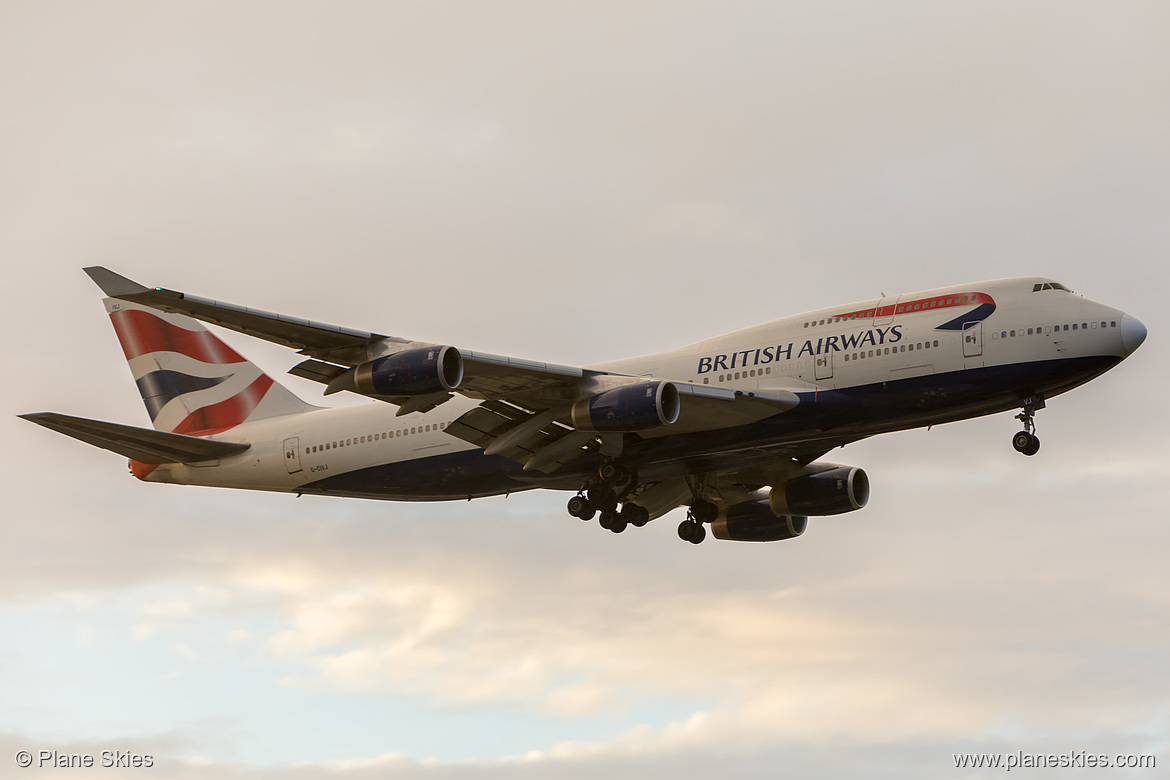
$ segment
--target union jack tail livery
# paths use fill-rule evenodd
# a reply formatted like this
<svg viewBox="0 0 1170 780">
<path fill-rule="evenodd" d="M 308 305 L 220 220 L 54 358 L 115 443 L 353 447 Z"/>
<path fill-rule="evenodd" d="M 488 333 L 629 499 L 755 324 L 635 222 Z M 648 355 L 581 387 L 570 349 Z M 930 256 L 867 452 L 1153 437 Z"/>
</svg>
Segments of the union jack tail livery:
<svg viewBox="0 0 1170 780">
<path fill-rule="evenodd" d="M 116 298 L 105 298 L 104 302 L 139 390 L 156 430 L 195 436 L 212 436 L 248 421 L 303 412 L 316 408 L 302 401 L 221 340 L 195 319 L 179 314 L 168 313 Z"/>
</svg>

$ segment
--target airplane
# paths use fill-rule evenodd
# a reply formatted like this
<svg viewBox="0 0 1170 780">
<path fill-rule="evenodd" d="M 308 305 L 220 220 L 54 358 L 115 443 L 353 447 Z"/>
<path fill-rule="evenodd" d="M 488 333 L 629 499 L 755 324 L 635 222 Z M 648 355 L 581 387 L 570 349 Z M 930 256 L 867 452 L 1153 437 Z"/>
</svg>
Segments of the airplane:
<svg viewBox="0 0 1170 780">
<path fill-rule="evenodd" d="M 731 541 L 780 541 L 802 536 L 809 518 L 861 510 L 870 498 L 870 481 L 862 468 L 819 460 L 833 449 L 871 436 L 1016 410 L 1023 427 L 1011 440 L 1016 450 L 1030 457 L 1040 450 L 1034 416 L 1051 399 L 1110 370 L 1142 345 L 1148 331 L 1134 316 L 1084 297 L 1051 279 L 1035 277 L 999 279 L 877 298 L 786 317 L 668 351 L 581 367 L 530 361 L 308 321 L 137 283 L 100 266 L 83 269 L 106 295 L 104 303 L 154 427 L 149 429 L 45 412 L 20 417 L 130 459 L 130 472 L 141 481 L 404 501 L 462 500 L 539 488 L 569 491 L 568 514 L 618 533 L 687 506 L 677 536 L 696 545 L 708 535 Z M 335 408 L 311 405 L 285 388 L 217 337 L 204 322 L 294 348 L 306 358 L 288 372 L 324 385 L 323 395 L 349 391 L 372 402 Z"/>
</svg>

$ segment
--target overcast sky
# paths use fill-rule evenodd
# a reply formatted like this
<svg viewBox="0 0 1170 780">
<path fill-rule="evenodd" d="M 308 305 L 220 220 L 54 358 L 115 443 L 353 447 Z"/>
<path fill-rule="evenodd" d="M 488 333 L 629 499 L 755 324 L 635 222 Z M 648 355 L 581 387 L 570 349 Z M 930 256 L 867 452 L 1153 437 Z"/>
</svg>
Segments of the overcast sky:
<svg viewBox="0 0 1170 780">
<path fill-rule="evenodd" d="M 1170 765 L 1170 532 L 1165 515 L 1170 191 L 1170 15 L 1164 3 L 593 3 L 573 9 L 554 3 L 0 2 L 0 252 L 6 277 L 0 609 L 0 768 L 20 749 L 151 753 L 156 778 L 429 778 L 994 777 L 955 772 L 950 754 L 963 751 L 1153 753 Z M 1011 414 L 866 440 L 829 456 L 869 471 L 874 497 L 863 512 L 812 521 L 804 538 L 767 545 L 679 542 L 674 515 L 617 537 L 564 514 L 565 494 L 532 493 L 466 503 L 400 504 L 138 484 L 121 459 L 16 419 L 18 413 L 50 410 L 144 426 L 149 423 L 94 287 L 79 269 L 97 262 L 142 282 L 327 322 L 557 363 L 582 364 L 664 349 L 799 311 L 892 293 L 1006 276 L 1043 275 L 1142 319 L 1151 335 L 1132 359 L 1038 414 L 1043 452 L 1028 459 L 1011 450 Z M 278 377 L 298 361 L 292 352 L 231 334 L 225 338 Z M 319 386 L 285 376 L 293 391 L 321 403 Z"/>
</svg>

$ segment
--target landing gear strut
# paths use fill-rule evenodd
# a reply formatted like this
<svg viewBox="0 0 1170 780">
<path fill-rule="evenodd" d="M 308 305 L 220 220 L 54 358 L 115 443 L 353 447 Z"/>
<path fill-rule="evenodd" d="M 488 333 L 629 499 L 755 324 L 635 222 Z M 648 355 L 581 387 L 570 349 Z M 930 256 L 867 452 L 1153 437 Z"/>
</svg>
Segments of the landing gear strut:
<svg viewBox="0 0 1170 780">
<path fill-rule="evenodd" d="M 1028 456 L 1034 456 L 1040 449 L 1040 440 L 1035 434 L 1035 412 L 1044 407 L 1044 401 L 1036 396 L 1029 396 L 1022 401 L 1022 412 L 1014 417 L 1022 422 L 1024 429 L 1014 435 L 1012 440 L 1013 446 L 1018 452 Z"/>
</svg>

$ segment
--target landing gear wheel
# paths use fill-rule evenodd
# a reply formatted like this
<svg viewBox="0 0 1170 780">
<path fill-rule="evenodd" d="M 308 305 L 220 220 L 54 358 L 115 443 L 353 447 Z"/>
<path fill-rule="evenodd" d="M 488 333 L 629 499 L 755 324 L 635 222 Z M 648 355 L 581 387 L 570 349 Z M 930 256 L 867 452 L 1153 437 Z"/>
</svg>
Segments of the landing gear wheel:
<svg viewBox="0 0 1170 780">
<path fill-rule="evenodd" d="M 629 524 L 638 527 L 644 527 L 649 520 L 649 511 L 640 505 L 632 504 L 624 504 L 621 514 L 622 518 L 628 520 Z"/>
<path fill-rule="evenodd" d="M 599 519 L 599 525 L 607 530 L 611 530 L 617 521 L 617 515 L 613 510 L 609 509 L 601 511 Z"/>
<path fill-rule="evenodd" d="M 680 538 L 693 544 L 699 544 L 706 538 L 706 529 L 700 524 L 691 520 L 683 520 L 678 527 L 678 534 Z"/>
<path fill-rule="evenodd" d="M 1028 431 L 1021 431 L 1014 435 L 1012 440 L 1013 446 L 1017 451 L 1025 455 L 1030 456 L 1034 455 L 1040 450 L 1040 441 L 1036 435 Z"/>
<path fill-rule="evenodd" d="M 614 519 L 609 527 L 610 531 L 616 534 L 621 533 L 628 527 L 628 522 L 619 515 Z"/>
<path fill-rule="evenodd" d="M 627 470 L 621 466 L 615 463 L 604 463 L 600 468 L 598 472 L 599 477 L 603 482 L 611 484 L 620 484 L 626 481 L 628 476 Z"/>
<path fill-rule="evenodd" d="M 572 517 L 582 518 L 587 511 L 591 511 L 592 508 L 589 501 L 583 496 L 578 495 L 569 499 L 567 506 L 567 511 Z"/>
</svg>

